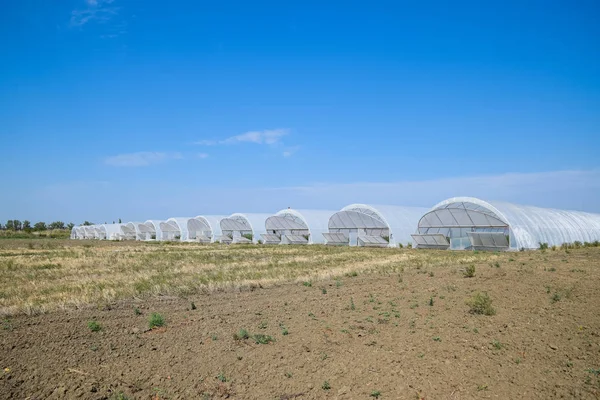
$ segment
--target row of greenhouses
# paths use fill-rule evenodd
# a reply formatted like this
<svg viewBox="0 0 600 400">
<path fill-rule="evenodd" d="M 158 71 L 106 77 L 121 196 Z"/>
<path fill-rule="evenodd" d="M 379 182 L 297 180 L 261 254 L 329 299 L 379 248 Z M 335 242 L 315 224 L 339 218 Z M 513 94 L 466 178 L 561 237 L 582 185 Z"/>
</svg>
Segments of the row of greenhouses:
<svg viewBox="0 0 600 400">
<path fill-rule="evenodd" d="M 338 210 L 295 209 L 287 208 L 273 214 L 265 213 L 236 213 L 229 215 L 205 215 L 113 224 L 104 224 L 74 227 L 71 233 L 71 239 L 162 241 L 235 244 L 296 245 L 321 244 L 339 246 L 396 247 L 407 246 L 434 249 L 506 250 L 533 249 L 543 244 L 560 246 L 565 243 L 596 242 L 600 240 L 600 214 L 525 206 L 501 202 L 492 202 L 470 197 L 457 197 L 445 200 L 430 208 L 382 205 L 353 204 Z"/>
</svg>

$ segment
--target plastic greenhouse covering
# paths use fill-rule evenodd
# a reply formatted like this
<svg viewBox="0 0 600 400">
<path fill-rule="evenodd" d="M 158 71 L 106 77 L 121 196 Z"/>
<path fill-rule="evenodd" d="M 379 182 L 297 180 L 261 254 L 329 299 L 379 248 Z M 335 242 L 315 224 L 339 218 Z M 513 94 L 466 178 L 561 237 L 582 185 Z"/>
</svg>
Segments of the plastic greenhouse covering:
<svg viewBox="0 0 600 400">
<path fill-rule="evenodd" d="M 160 240 L 162 237 L 162 232 L 160 228 L 160 224 L 166 221 L 156 220 L 148 220 L 142 224 L 138 224 L 139 231 L 144 233 L 144 240 Z"/>
<path fill-rule="evenodd" d="M 491 248 L 502 249 L 534 249 L 539 247 L 541 243 L 546 243 L 550 246 L 578 242 L 592 242 L 600 239 L 600 215 L 577 211 L 569 211 L 526 206 L 502 202 L 489 202 L 470 197 L 457 197 L 442 201 L 422 217 L 418 224 L 418 233 L 427 235 L 432 234 L 441 234 L 449 239 L 451 249 Z M 482 235 L 482 233 L 495 233 L 495 235 Z M 499 238 L 504 235 L 504 240 Z"/>
<path fill-rule="evenodd" d="M 216 215 L 201 215 L 195 217 L 188 222 L 188 228 L 191 241 L 197 241 L 201 243 L 209 243 L 217 241 L 222 236 L 221 234 L 220 221 L 226 216 Z"/>
<path fill-rule="evenodd" d="M 140 222 L 130 222 L 121 225 L 121 238 L 124 240 L 143 240 L 143 236 L 144 234 L 140 231 L 139 226 Z"/>
<path fill-rule="evenodd" d="M 123 224 L 102 224 L 100 225 L 95 225 L 94 227 L 96 234 L 96 238 L 104 240 L 121 240 L 121 228 Z"/>
<path fill-rule="evenodd" d="M 303 236 L 306 244 L 323 243 L 324 241 L 323 233 L 327 232 L 327 226 L 330 216 L 336 211 L 322 210 L 297 210 L 288 208 L 268 217 L 265 222 L 266 235 L 275 235 L 280 238 L 279 244 L 288 244 L 292 241 L 296 241 L 296 236 Z M 271 236 L 266 237 L 264 233 L 262 236 L 263 241 L 270 243 L 273 241 Z M 288 238 L 284 238 L 283 235 L 288 235 Z"/>
<path fill-rule="evenodd" d="M 327 244 L 340 245 L 343 238 L 330 236 L 334 233 L 342 233 L 348 237 L 344 244 L 382 247 L 386 246 L 395 247 L 399 244 L 405 245 L 413 242 L 411 235 L 415 232 L 419 219 L 430 209 L 418 207 L 407 207 L 388 205 L 378 205 L 352 204 L 331 215 L 328 224 L 328 239 L 333 239 L 331 243 L 327 240 Z"/>
<path fill-rule="evenodd" d="M 222 236 L 231 239 L 231 243 L 257 243 L 266 232 L 265 227 L 265 220 L 271 216 L 270 214 L 254 213 L 236 213 L 221 219 L 220 225 Z"/>
</svg>

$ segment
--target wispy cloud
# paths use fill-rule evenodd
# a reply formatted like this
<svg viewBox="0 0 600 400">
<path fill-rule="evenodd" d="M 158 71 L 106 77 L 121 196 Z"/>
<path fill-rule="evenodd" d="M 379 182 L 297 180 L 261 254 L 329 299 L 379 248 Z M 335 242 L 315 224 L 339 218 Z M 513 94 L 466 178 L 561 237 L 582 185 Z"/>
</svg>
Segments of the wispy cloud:
<svg viewBox="0 0 600 400">
<path fill-rule="evenodd" d="M 287 158 L 290 157 L 300 149 L 300 146 L 294 146 L 285 148 L 282 154 L 283 156 Z"/>
<path fill-rule="evenodd" d="M 151 152 L 138 152 L 134 153 L 121 154 L 108 157 L 104 160 L 105 164 L 117 167 L 142 167 L 164 162 L 168 160 L 177 159 L 181 159 L 184 157 L 179 153 Z"/>
<path fill-rule="evenodd" d="M 74 27 L 81 27 L 91 22 L 105 23 L 112 19 L 116 15 L 118 14 L 118 8 L 111 5 L 115 0 L 85 0 L 85 8 L 76 9 L 71 12 L 70 24 Z"/>
<path fill-rule="evenodd" d="M 281 129 L 276 129 L 257 131 L 250 131 L 221 140 L 201 140 L 194 143 L 194 144 L 203 146 L 226 145 L 230 145 L 246 143 L 250 143 L 273 146 L 280 144 L 283 137 L 289 134 L 290 130 L 289 129 L 279 128 Z"/>
<path fill-rule="evenodd" d="M 196 158 L 201 159 L 205 159 L 209 157 L 209 154 L 205 153 L 197 153 L 196 156 Z"/>
</svg>

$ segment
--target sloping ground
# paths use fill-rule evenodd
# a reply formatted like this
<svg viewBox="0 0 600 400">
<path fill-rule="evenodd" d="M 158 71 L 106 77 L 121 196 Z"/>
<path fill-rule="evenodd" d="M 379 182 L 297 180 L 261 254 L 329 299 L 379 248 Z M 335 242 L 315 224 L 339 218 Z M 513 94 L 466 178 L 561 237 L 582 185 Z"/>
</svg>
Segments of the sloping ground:
<svg viewBox="0 0 600 400">
<path fill-rule="evenodd" d="M 463 253 L 446 259 L 445 263 L 422 262 L 419 257 L 446 257 L 453 253 L 398 250 L 398 255 L 409 254 L 410 263 L 398 262 L 399 268 L 367 268 L 376 259 L 365 259 L 336 279 L 317 274 L 311 282 L 277 283 L 269 287 L 237 290 L 233 286 L 182 298 L 162 296 L 111 302 L 98 307 L 58 311 L 37 315 L 18 315 L 5 319 L 0 334 L 0 367 L 6 368 L 0 379 L 0 398 L 5 399 L 118 399 L 205 399 L 227 397 L 241 399 L 369 399 L 468 399 L 473 398 L 524 399 L 577 398 L 596 399 L 600 397 L 600 248 L 578 250 L 492 254 Z M 482 290 L 488 293 L 497 314 L 491 316 L 471 314 L 465 301 Z M 148 331 L 148 318 L 155 311 L 166 319 L 166 326 Z M 275 341 L 261 345 L 252 338 L 256 334 L 271 336 Z M 244 327 L 252 337 L 237 340 L 232 336 Z M 462 271 L 471 264 L 475 266 L 475 277 L 465 278 Z M 93 320 L 101 326 L 96 333 L 87 326 Z"/>
</svg>

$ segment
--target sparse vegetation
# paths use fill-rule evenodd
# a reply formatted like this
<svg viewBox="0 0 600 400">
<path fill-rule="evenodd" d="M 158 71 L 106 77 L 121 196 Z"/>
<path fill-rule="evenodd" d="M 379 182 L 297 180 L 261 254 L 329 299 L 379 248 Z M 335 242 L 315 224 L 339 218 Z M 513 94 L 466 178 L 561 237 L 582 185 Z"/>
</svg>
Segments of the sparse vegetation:
<svg viewBox="0 0 600 400">
<path fill-rule="evenodd" d="M 270 336 L 262 334 L 256 334 L 252 336 L 256 344 L 268 344 L 275 341 L 275 339 L 274 339 Z"/>
<path fill-rule="evenodd" d="M 250 335 L 247 330 L 242 328 L 236 334 L 235 332 L 233 336 L 235 340 L 244 340 L 249 338 L 250 336 Z"/>
<path fill-rule="evenodd" d="M 97 332 L 101 330 L 102 328 L 100 324 L 96 321 L 89 321 L 87 325 L 89 329 L 93 332 Z"/>
<path fill-rule="evenodd" d="M 149 320 L 148 324 L 150 329 L 153 329 L 157 327 L 161 327 L 165 325 L 165 321 L 163 316 L 161 314 L 157 313 L 152 313 L 149 318 Z"/>
<path fill-rule="evenodd" d="M 323 382 L 322 386 L 321 386 L 323 390 L 330 390 L 331 388 L 331 386 L 327 380 Z"/>
<path fill-rule="evenodd" d="M 488 316 L 495 315 L 496 311 L 492 306 L 492 300 L 486 292 L 477 292 L 471 299 L 466 302 L 470 308 L 470 312 L 474 314 L 479 314 Z"/>
<path fill-rule="evenodd" d="M 471 278 L 475 276 L 475 266 L 472 264 L 466 267 L 463 273 L 464 277 L 469 278 Z"/>
</svg>

